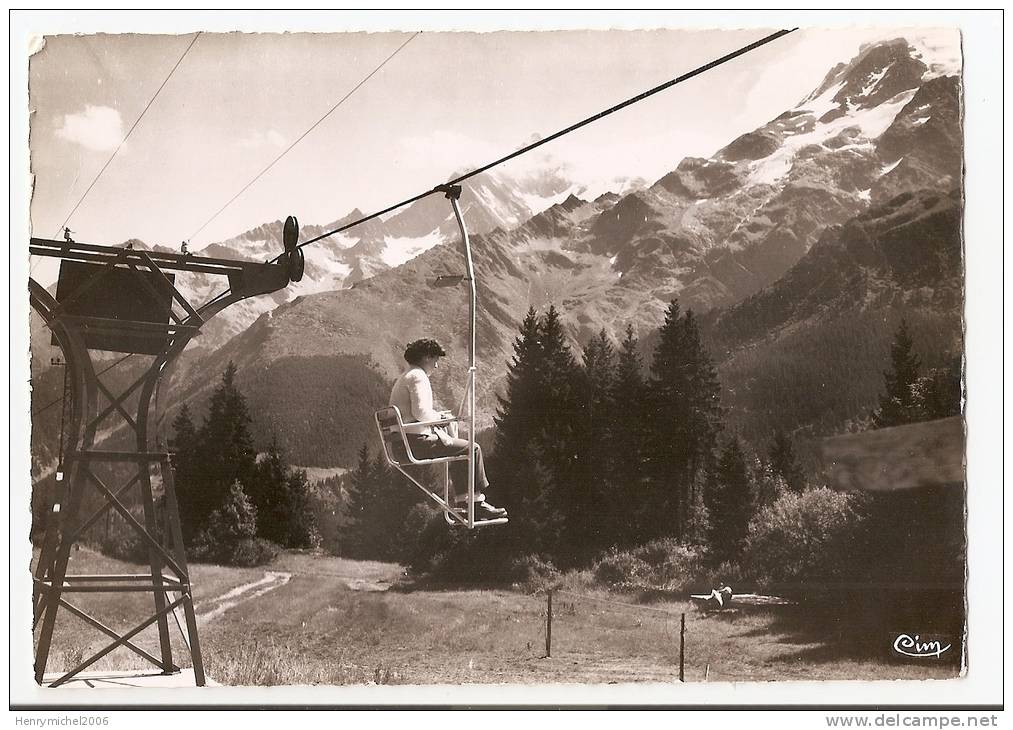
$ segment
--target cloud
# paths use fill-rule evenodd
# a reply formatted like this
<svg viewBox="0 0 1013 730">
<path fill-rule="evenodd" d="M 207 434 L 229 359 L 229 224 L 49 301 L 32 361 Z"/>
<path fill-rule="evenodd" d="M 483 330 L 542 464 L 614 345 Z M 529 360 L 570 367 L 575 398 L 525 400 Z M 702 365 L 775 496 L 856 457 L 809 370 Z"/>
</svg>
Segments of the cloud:
<svg viewBox="0 0 1013 730">
<path fill-rule="evenodd" d="M 92 150 L 105 151 L 116 149 L 123 139 L 124 135 L 123 122 L 119 112 L 111 107 L 87 105 L 82 112 L 64 115 L 62 125 L 57 130 L 58 136 Z"/>
<path fill-rule="evenodd" d="M 280 149 L 286 145 L 286 140 L 284 136 L 275 130 L 271 129 L 266 132 L 256 131 L 251 132 L 237 142 L 241 147 L 250 148 L 255 148 L 268 146 Z"/>
</svg>

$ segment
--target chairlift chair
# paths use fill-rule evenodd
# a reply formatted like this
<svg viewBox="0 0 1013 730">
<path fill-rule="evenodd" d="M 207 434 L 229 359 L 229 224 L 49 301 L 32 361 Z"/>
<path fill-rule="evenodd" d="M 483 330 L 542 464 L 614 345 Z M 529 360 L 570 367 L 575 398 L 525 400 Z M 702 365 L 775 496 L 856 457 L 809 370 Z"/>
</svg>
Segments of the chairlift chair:
<svg viewBox="0 0 1013 730">
<path fill-rule="evenodd" d="M 469 429 L 467 454 L 426 459 L 419 459 L 413 454 L 405 432 L 405 424 L 401 413 L 394 405 L 379 409 L 374 416 L 384 455 L 388 464 L 406 477 L 441 508 L 448 524 L 465 526 L 470 529 L 477 527 L 508 523 L 508 517 L 480 520 L 475 520 L 475 400 L 476 288 L 469 236 L 458 203 L 462 188 L 457 185 L 445 185 L 435 188 L 450 200 L 461 233 L 466 263 L 466 275 L 441 275 L 430 284 L 438 288 L 454 286 L 466 280 L 470 287 L 469 314 L 469 364 L 466 388 L 458 413 L 467 412 Z M 466 510 L 456 510 L 451 502 L 449 464 L 456 461 L 468 461 L 468 482 Z M 420 481 L 406 471 L 406 467 L 433 465 L 443 464 L 444 475 L 442 495 L 431 490 Z M 441 420 L 422 422 L 411 422 L 412 426 L 438 427 L 463 422 L 461 418 L 452 416 Z"/>
</svg>

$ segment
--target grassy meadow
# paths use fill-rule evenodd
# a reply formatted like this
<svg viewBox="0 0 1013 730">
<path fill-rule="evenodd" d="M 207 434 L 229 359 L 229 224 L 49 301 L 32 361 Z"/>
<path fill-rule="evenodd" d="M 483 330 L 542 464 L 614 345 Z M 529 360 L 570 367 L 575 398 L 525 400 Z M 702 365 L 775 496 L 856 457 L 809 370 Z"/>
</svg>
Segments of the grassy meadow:
<svg viewBox="0 0 1013 730">
<path fill-rule="evenodd" d="M 638 596 L 595 589 L 587 573 L 568 574 L 554 596 L 551 657 L 545 655 L 546 596 L 512 589 L 414 589 L 396 564 L 348 560 L 319 554 L 284 552 L 269 566 L 252 569 L 199 565 L 191 566 L 201 642 L 208 676 L 222 685 L 541 683 L 677 682 L 679 670 L 679 615 L 686 613 L 686 681 L 749 681 L 833 679 L 914 679 L 954 677 L 959 669 L 953 662 L 899 663 L 888 659 L 883 636 L 850 636 L 846 627 L 790 606 L 705 613 L 685 602 L 660 600 L 637 604 Z M 104 644 L 104 637 L 67 612 L 60 611 L 48 671 L 68 669 Z M 150 594 L 78 594 L 70 600 L 117 630 L 129 629 L 150 606 Z M 71 557 L 73 573 L 138 572 L 134 567 L 82 548 Z M 100 660 L 95 669 L 142 668 L 145 661 L 123 648 Z M 191 662 L 171 617 L 176 662 L 188 667 Z M 142 648 L 157 654 L 157 632 L 152 626 L 135 639 Z"/>
</svg>

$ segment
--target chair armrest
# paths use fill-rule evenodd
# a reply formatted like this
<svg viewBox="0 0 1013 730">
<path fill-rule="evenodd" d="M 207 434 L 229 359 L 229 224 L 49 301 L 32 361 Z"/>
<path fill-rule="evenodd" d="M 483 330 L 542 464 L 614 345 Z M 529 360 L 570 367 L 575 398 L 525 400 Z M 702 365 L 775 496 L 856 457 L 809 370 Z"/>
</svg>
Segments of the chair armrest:
<svg viewBox="0 0 1013 730">
<path fill-rule="evenodd" d="M 420 422 L 415 421 L 411 422 L 405 422 L 404 427 L 415 426 L 422 426 L 426 427 L 444 425 L 459 421 L 459 419 L 455 417 L 449 418 L 430 421 Z"/>
</svg>

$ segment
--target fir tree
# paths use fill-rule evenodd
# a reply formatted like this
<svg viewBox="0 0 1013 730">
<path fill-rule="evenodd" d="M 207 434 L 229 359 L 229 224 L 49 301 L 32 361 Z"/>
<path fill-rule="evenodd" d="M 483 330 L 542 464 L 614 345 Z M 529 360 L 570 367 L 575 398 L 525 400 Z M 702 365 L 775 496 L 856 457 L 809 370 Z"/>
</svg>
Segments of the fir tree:
<svg viewBox="0 0 1013 730">
<path fill-rule="evenodd" d="M 782 431 L 778 430 L 775 434 L 768 453 L 769 465 L 772 475 L 782 480 L 789 490 L 796 493 L 802 492 L 804 485 L 804 478 L 795 453 L 791 438 Z"/>
<path fill-rule="evenodd" d="M 400 547 L 403 540 L 402 531 L 406 520 L 413 507 L 425 498 L 421 492 L 391 469 L 382 453 L 378 453 L 374 459 L 372 467 L 372 477 L 375 483 L 379 501 L 373 517 L 378 522 L 381 538 L 376 546 L 376 553 L 379 558 L 386 560 L 396 560 L 401 556 Z M 437 471 L 442 479 L 443 470 L 437 467 Z M 442 494 L 442 488 L 435 491 Z"/>
<path fill-rule="evenodd" d="M 614 542 L 615 511 L 620 505 L 612 483 L 612 447 L 613 421 L 615 410 L 613 398 L 615 381 L 615 351 L 606 332 L 603 328 L 599 334 L 591 338 L 584 350 L 580 398 L 585 413 L 579 422 L 578 446 L 579 480 L 573 492 L 576 516 L 572 526 L 571 542 L 589 551 Z"/>
<path fill-rule="evenodd" d="M 642 535 L 647 515 L 643 514 L 645 487 L 645 447 L 648 426 L 647 391 L 643 377 L 643 366 L 638 350 L 638 342 L 632 326 L 628 324 L 619 350 L 611 400 L 613 404 L 611 454 L 612 480 L 616 487 L 621 505 L 614 513 L 614 538 L 618 544 L 634 544 Z"/>
<path fill-rule="evenodd" d="M 650 431 L 646 450 L 652 482 L 647 502 L 653 523 L 646 528 L 654 536 L 662 534 L 684 535 L 689 511 L 712 457 L 720 427 L 719 386 L 714 368 L 702 345 L 694 316 L 690 310 L 682 315 L 675 299 L 667 311 L 651 365 L 652 377 L 649 383 Z"/>
<path fill-rule="evenodd" d="M 531 308 L 527 313 L 520 327 L 520 333 L 514 342 L 514 356 L 507 374 L 505 395 L 499 397 L 499 407 L 495 418 L 496 430 L 496 452 L 517 450 L 524 444 L 533 428 L 538 410 L 538 374 L 541 363 L 541 353 L 538 314 Z"/>
<path fill-rule="evenodd" d="M 532 307 L 527 313 L 520 327 L 520 334 L 514 341 L 514 355 L 507 374 L 505 394 L 499 397 L 499 407 L 495 416 L 496 434 L 494 454 L 489 458 L 487 467 L 496 489 L 497 496 L 511 512 L 510 534 L 520 543 L 531 542 L 544 528 L 543 513 L 532 508 L 541 495 L 542 485 L 529 477 L 532 455 L 530 447 L 536 440 L 542 414 L 539 375 L 543 362 L 538 315 Z"/>
<path fill-rule="evenodd" d="M 375 541 L 379 526 L 373 518 L 379 501 L 379 485 L 375 477 L 373 462 L 367 444 L 363 443 L 359 452 L 356 466 L 349 476 L 348 493 L 348 501 L 346 505 L 346 515 L 349 521 L 342 544 L 345 552 L 352 556 L 361 556 L 369 553 Z"/>
<path fill-rule="evenodd" d="M 383 454 L 371 456 L 367 445 L 363 444 L 360 450 L 356 467 L 350 474 L 349 487 L 349 497 L 346 514 L 350 521 L 343 542 L 344 551 L 356 557 L 386 560 L 402 558 L 401 544 L 403 525 L 410 511 L 420 500 L 420 492 L 389 468 Z"/>
<path fill-rule="evenodd" d="M 507 550 L 523 550 L 537 542 L 557 550 L 568 531 L 567 522 L 574 514 L 573 491 L 579 480 L 579 422 L 581 415 L 578 406 L 581 372 L 567 344 L 558 311 L 552 306 L 541 319 L 530 309 L 514 344 L 515 353 L 507 379 L 506 394 L 501 397 L 496 422 L 497 428 L 495 453 L 490 460 L 490 475 L 498 496 L 511 511 L 510 539 L 502 541 Z"/>
<path fill-rule="evenodd" d="M 198 465 L 197 483 L 200 487 L 191 496 L 198 524 L 223 503 L 233 483 L 237 481 L 245 487 L 251 483 L 256 463 L 256 455 L 250 430 L 251 421 L 246 400 L 235 384 L 236 366 L 230 361 L 221 382 L 212 395 L 208 413 L 200 430 L 196 452 L 196 461 Z"/>
<path fill-rule="evenodd" d="M 256 534 L 257 512 L 255 507 L 244 492 L 241 484 L 237 480 L 230 487 L 226 498 L 221 506 L 213 512 L 209 520 L 209 531 L 217 537 L 222 544 L 233 545 L 240 540 L 253 538 Z"/>
<path fill-rule="evenodd" d="M 541 367 L 538 378 L 540 403 L 540 412 L 536 443 L 551 477 L 552 488 L 545 489 L 546 500 L 552 509 L 563 517 L 562 523 L 546 526 L 561 540 L 580 531 L 579 525 L 584 521 L 585 500 L 580 497 L 586 493 L 579 462 L 582 410 L 580 404 L 581 371 L 567 343 L 559 312 L 551 305 L 540 323 Z M 571 541 L 570 552 L 575 547 Z"/>
<path fill-rule="evenodd" d="M 881 428 L 901 425 L 919 420 L 918 410 L 913 387 L 919 378 L 920 360 L 913 350 L 913 343 L 906 320 L 902 320 L 896 333 L 891 349 L 891 370 L 884 372 L 885 386 L 886 392 L 879 398 L 879 407 L 872 418 L 876 428 Z"/>
<path fill-rule="evenodd" d="M 310 499 L 309 484 L 304 470 L 290 470 L 285 461 L 284 454 L 275 437 L 271 443 L 266 453 L 256 464 L 251 482 L 251 497 L 258 510 L 258 534 L 262 537 L 285 547 L 304 548 L 315 546 L 315 518 Z"/>
<path fill-rule="evenodd" d="M 198 437 L 188 406 L 184 403 L 172 423 L 173 435 L 170 446 L 173 453 L 172 462 L 174 481 L 182 532 L 185 543 L 189 543 L 197 530 L 198 524 L 207 515 L 199 514 L 199 494 L 198 472 L 196 460 Z"/>
<path fill-rule="evenodd" d="M 277 439 L 273 439 L 267 451 L 257 462 L 247 491 L 258 512 L 258 535 L 280 545 L 286 545 L 285 538 L 288 520 L 285 490 L 287 471 Z"/>
<path fill-rule="evenodd" d="M 738 439 L 733 437 L 728 442 L 715 465 L 710 488 L 708 492 L 710 527 L 710 541 L 711 553 L 717 562 L 735 559 L 739 554 L 753 510 L 751 495 L 752 491 L 745 457 Z"/>
<path fill-rule="evenodd" d="M 320 546 L 320 534 L 317 528 L 316 519 L 311 499 L 310 486 L 305 469 L 289 469 L 285 484 L 285 488 L 287 503 L 287 520 L 285 540 L 281 545 L 294 548 L 314 548 Z"/>
<path fill-rule="evenodd" d="M 961 357 L 951 357 L 945 366 L 933 369 L 918 379 L 912 389 L 920 420 L 931 420 L 961 415 L 961 400 L 963 395 L 961 367 Z"/>
<path fill-rule="evenodd" d="M 221 505 L 210 513 L 204 523 L 204 527 L 195 537 L 193 542 L 194 555 L 200 559 L 226 563 L 231 562 L 238 548 L 243 541 L 251 539 L 256 535 L 257 525 L 257 510 L 245 493 L 241 484 L 236 480 L 230 486 Z"/>
</svg>

